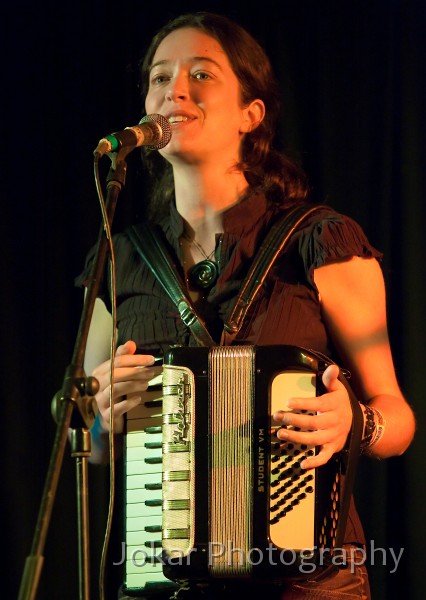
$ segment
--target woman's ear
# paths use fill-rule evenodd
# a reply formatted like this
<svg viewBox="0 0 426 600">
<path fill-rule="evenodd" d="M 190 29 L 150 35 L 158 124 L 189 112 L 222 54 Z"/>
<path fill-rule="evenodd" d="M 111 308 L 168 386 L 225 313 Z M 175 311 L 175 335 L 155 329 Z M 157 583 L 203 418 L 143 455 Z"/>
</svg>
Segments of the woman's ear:
<svg viewBox="0 0 426 600">
<path fill-rule="evenodd" d="M 256 99 L 243 109 L 243 118 L 240 129 L 240 133 L 248 133 L 254 130 L 260 123 L 264 119 L 265 113 L 265 106 L 263 101 L 259 99 Z"/>
</svg>

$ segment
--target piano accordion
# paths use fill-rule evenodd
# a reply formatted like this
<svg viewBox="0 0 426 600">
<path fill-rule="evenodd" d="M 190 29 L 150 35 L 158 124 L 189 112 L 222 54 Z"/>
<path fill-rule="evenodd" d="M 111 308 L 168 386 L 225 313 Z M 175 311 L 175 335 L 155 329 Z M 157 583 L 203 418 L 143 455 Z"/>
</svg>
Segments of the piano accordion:
<svg viewBox="0 0 426 600">
<path fill-rule="evenodd" d="M 343 453 L 336 454 L 326 465 L 305 472 L 300 466 L 303 459 L 317 451 L 314 447 L 282 442 L 275 435 L 278 427 L 270 416 L 277 410 L 286 410 L 289 397 L 312 397 L 322 393 L 321 375 L 327 364 L 322 356 L 295 346 L 230 346 L 207 348 L 174 347 L 165 355 L 163 367 L 162 399 L 145 406 L 145 410 L 153 410 L 144 431 L 154 441 L 135 446 L 127 441 L 127 533 L 128 551 L 152 541 L 150 525 L 141 527 L 142 514 L 149 509 L 155 513 L 155 546 L 157 559 L 153 561 L 158 584 L 168 586 L 170 581 L 189 579 L 196 581 L 240 579 L 270 579 L 277 581 L 303 577 L 302 559 L 323 566 L 324 552 L 341 546 L 344 527 L 341 512 L 344 464 Z M 128 572 L 127 583 L 138 583 L 137 574 Z M 147 455 L 155 445 L 157 459 L 150 461 Z M 133 476 L 133 463 L 144 473 Z M 155 475 L 149 472 L 153 462 L 159 467 Z M 137 480 L 142 486 L 141 491 L 133 491 Z"/>
</svg>

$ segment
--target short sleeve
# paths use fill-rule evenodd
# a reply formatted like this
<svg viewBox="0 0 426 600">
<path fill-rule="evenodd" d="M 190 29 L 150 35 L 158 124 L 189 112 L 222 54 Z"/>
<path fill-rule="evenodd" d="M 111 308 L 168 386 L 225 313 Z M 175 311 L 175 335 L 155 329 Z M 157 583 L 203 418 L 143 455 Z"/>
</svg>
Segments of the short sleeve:
<svg viewBox="0 0 426 600">
<path fill-rule="evenodd" d="M 91 272 L 97 249 L 97 245 L 94 245 L 89 251 L 86 256 L 85 263 L 84 267 L 82 271 L 74 280 L 74 285 L 77 287 L 81 287 L 86 288 L 89 284 L 91 277 Z M 107 284 L 107 278 L 103 275 L 100 285 L 97 296 L 104 301 L 107 307 L 110 307 L 110 302 L 108 289 Z"/>
<path fill-rule="evenodd" d="M 135 247 L 125 232 L 114 234 L 113 240 L 115 263 L 116 285 L 116 292 L 117 300 L 122 302 L 131 296 L 143 294 L 148 289 L 152 286 L 152 279 L 150 271 L 142 261 Z M 87 287 L 90 281 L 93 263 L 97 249 L 97 245 L 90 249 L 86 257 L 85 265 L 81 273 L 75 278 L 74 283 L 77 287 Z M 104 275 L 101 280 L 97 296 L 103 300 L 108 310 L 111 311 L 111 279 L 108 260 L 105 267 Z"/>
<path fill-rule="evenodd" d="M 296 234 L 299 254 L 304 264 L 305 270 L 309 283 L 316 289 L 313 280 L 313 271 L 317 268 L 335 261 L 344 260 L 356 256 L 367 258 L 375 258 L 379 260 L 383 257 L 381 252 L 371 245 L 363 229 L 356 221 L 349 217 L 332 211 L 329 215 L 319 216 Z"/>
<path fill-rule="evenodd" d="M 95 251 L 95 247 L 93 247 L 86 256 L 84 268 L 82 272 L 74 279 L 74 283 L 76 287 L 87 287 L 90 277 L 90 272 L 92 265 L 94 257 Z"/>
</svg>

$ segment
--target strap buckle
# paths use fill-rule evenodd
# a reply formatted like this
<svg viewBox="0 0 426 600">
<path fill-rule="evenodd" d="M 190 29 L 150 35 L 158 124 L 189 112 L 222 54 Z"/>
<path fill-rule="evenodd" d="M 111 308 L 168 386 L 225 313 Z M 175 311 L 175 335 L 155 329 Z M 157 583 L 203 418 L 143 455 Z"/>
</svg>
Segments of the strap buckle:
<svg viewBox="0 0 426 600">
<path fill-rule="evenodd" d="M 178 303 L 177 307 L 183 322 L 187 327 L 191 327 L 197 320 L 197 316 L 195 312 L 185 299 L 181 299 Z"/>
</svg>

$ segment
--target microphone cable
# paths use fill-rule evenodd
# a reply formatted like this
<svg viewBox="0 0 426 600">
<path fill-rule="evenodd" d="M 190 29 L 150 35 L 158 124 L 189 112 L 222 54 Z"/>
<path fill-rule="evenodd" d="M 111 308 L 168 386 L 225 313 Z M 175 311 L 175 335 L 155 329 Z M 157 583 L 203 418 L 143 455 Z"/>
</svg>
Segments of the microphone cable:
<svg viewBox="0 0 426 600">
<path fill-rule="evenodd" d="M 108 265 L 110 277 L 110 288 L 111 306 L 112 326 L 110 350 L 110 397 L 110 409 L 108 442 L 109 458 L 109 493 L 108 510 L 106 526 L 100 561 L 99 578 L 99 588 L 100 600 L 105 600 L 105 591 L 106 563 L 109 544 L 111 536 L 113 518 L 115 501 L 115 455 L 114 432 L 114 401 L 113 386 L 115 353 L 116 347 L 117 329 L 116 325 L 117 321 L 116 310 L 116 270 L 114 249 L 113 247 L 111 230 L 104 197 L 100 180 L 99 169 L 99 157 L 95 155 L 94 164 L 94 170 L 95 182 L 101 210 L 104 232 L 107 238 L 109 247 L 109 258 Z"/>
</svg>

